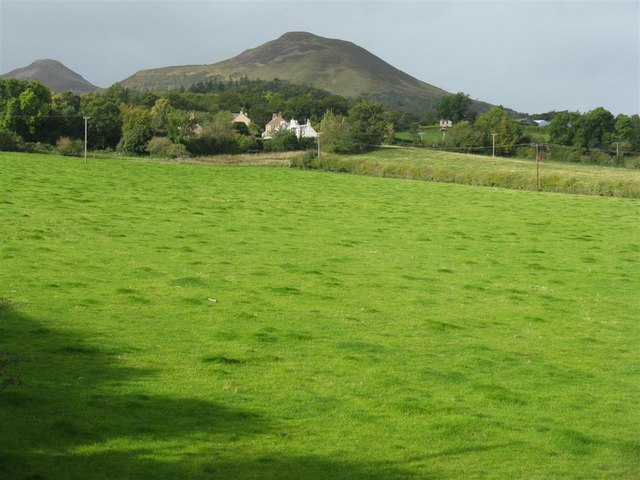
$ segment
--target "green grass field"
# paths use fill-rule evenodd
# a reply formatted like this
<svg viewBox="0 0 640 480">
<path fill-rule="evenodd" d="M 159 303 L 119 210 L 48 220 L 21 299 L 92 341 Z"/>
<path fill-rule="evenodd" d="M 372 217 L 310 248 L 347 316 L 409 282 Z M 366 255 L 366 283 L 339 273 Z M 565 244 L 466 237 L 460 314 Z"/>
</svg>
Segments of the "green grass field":
<svg viewBox="0 0 640 480">
<path fill-rule="evenodd" d="M 18 361 L 4 367 L 4 378 L 17 377 L 21 383 L 0 391 L 0 478 L 5 479 L 461 479 L 637 479 L 640 475 L 639 276 L 640 204 L 637 200 L 527 192 L 268 167 L 217 166 L 118 160 L 83 160 L 49 156 L 0 153 L 0 298 L 0 359 Z"/>
</svg>

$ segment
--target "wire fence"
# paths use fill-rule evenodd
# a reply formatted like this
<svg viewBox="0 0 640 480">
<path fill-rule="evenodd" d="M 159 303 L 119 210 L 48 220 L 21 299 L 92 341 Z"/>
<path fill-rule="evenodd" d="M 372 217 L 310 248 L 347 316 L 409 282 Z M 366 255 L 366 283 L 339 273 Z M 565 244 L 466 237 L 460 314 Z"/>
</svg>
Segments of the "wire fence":
<svg viewBox="0 0 640 480">
<path fill-rule="evenodd" d="M 528 147 L 544 149 L 563 149 L 567 151 L 580 151 L 585 150 L 581 147 L 572 146 L 548 142 L 532 142 L 512 144 L 479 145 L 459 146 L 448 146 L 444 145 L 440 146 L 420 144 L 420 139 L 416 142 L 410 140 L 400 139 L 396 139 L 394 145 L 385 145 L 388 147 L 399 146 L 405 148 L 412 148 L 437 151 L 464 152 L 489 151 L 515 150 L 517 148 Z M 588 152 L 598 152 L 609 155 L 632 156 L 630 157 L 640 156 L 640 151 L 631 151 L 611 149 L 590 148 Z"/>
</svg>

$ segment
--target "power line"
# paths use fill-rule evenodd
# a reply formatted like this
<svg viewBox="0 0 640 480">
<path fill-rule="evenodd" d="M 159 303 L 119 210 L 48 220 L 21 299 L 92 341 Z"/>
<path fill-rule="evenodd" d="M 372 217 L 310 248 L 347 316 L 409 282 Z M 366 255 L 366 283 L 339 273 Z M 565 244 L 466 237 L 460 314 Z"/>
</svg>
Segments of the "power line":
<svg viewBox="0 0 640 480">
<path fill-rule="evenodd" d="M 472 151 L 493 149 L 494 145 L 482 145 L 459 147 L 440 147 L 424 145 L 406 145 L 400 144 L 398 148 L 410 148 L 435 151 L 466 152 L 472 153 Z M 494 148 L 534 147 L 537 145 L 541 147 L 550 148 L 570 149 L 571 150 L 580 149 L 581 147 L 570 146 L 552 143 L 520 143 L 512 145 L 504 144 L 496 144 Z M 624 154 L 632 156 L 640 155 L 640 152 L 630 151 L 625 151 Z M 591 151 L 612 152 L 604 149 L 591 149 Z"/>
<path fill-rule="evenodd" d="M 68 115 L 69 116 L 63 115 L 5 115 L 2 117 L 7 118 L 76 118 L 81 119 L 84 117 L 81 115 L 72 115 L 74 116 Z"/>
</svg>

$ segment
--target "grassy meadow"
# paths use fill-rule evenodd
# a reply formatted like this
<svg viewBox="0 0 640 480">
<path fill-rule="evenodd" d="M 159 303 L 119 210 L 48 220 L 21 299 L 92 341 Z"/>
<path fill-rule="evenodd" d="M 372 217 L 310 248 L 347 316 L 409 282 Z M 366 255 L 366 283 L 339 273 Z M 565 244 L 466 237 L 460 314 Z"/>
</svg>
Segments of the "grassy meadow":
<svg viewBox="0 0 640 480">
<path fill-rule="evenodd" d="M 521 159 L 457 153 L 417 148 L 395 147 L 386 147 L 365 154 L 341 155 L 324 155 L 318 158 L 306 161 L 306 167 L 325 170 L 386 177 L 421 180 L 479 186 L 485 186 L 534 191 L 538 189 L 535 159 Z M 539 163 L 539 191 L 632 198 L 640 198 L 640 171 L 630 169 L 552 161 L 553 157 Z"/>
<path fill-rule="evenodd" d="M 52 156 L 0 153 L 0 359 L 11 360 L 0 379 L 15 378 L 20 382 L 0 391 L 0 476 L 3 480 L 24 479 L 461 479 L 636 479 L 640 477 L 639 274 L 639 200 L 529 192 L 270 167 L 201 165 L 119 160 L 83 160 Z"/>
</svg>

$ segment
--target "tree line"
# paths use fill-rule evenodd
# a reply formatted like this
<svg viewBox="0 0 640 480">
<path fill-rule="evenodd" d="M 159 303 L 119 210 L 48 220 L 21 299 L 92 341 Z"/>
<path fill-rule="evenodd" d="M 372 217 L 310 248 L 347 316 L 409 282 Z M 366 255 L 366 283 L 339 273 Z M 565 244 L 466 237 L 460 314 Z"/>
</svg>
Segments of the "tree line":
<svg viewBox="0 0 640 480">
<path fill-rule="evenodd" d="M 620 114 L 616 116 L 601 106 L 585 113 L 575 112 L 550 112 L 534 116 L 551 122 L 545 129 L 534 129 L 548 136 L 543 136 L 531 130 L 525 130 L 500 107 L 494 107 L 487 113 L 479 115 L 470 110 L 471 101 L 467 95 L 460 93 L 442 97 L 437 106 L 438 114 L 441 118 L 452 119 L 455 125 L 445 133 L 443 140 L 437 142 L 441 147 L 477 153 L 485 153 L 496 145 L 496 154 L 530 156 L 533 144 L 545 144 L 546 153 L 556 160 L 619 165 L 624 163 L 622 156 L 627 153 L 637 155 L 640 150 L 640 116 Z"/>
<path fill-rule="evenodd" d="M 117 151 L 124 154 L 168 156 L 203 155 L 312 148 L 314 141 L 296 138 L 292 132 L 283 132 L 265 143 L 260 136 L 261 128 L 271 119 L 274 112 L 303 121 L 309 118 L 321 133 L 323 150 L 336 153 L 363 151 L 394 140 L 394 130 L 409 130 L 416 144 L 424 145 L 420 137 L 420 125 L 426 119 L 438 118 L 452 120 L 454 126 L 446 130 L 441 137 L 426 142 L 429 146 L 463 152 L 531 156 L 531 144 L 548 143 L 554 159 L 598 163 L 615 163 L 620 161 L 619 153 L 640 151 L 640 118 L 636 115 L 613 115 L 602 107 L 586 113 L 570 112 L 550 112 L 539 117 L 551 119 L 547 137 L 539 138 L 530 130 L 524 129 L 500 106 L 481 114 L 475 112 L 468 94 L 459 93 L 442 97 L 434 110 L 421 115 L 389 109 L 374 101 L 361 98 L 353 100 L 319 89 L 278 80 L 252 80 L 244 77 L 232 81 L 216 79 L 201 81 L 174 91 L 158 93 L 132 91 L 116 83 L 105 90 L 77 96 L 70 92 L 56 94 L 41 83 L 12 79 L 0 79 L 0 150 L 44 150 L 56 148 L 62 154 L 80 154 L 84 147 L 84 117 L 88 117 L 88 145 L 91 150 Z M 231 123 L 232 113 L 242 108 L 249 112 L 252 122 L 249 126 Z"/>
<path fill-rule="evenodd" d="M 12 79 L 0 80 L 0 150 L 46 150 L 57 146 L 59 153 L 78 154 L 84 147 L 84 117 L 88 117 L 88 147 L 92 150 L 118 151 L 124 154 L 173 156 L 252 152 L 268 149 L 300 149 L 310 147 L 308 140 L 299 140 L 288 131 L 265 143 L 260 136 L 261 129 L 277 111 L 285 118 L 310 119 L 318 126 L 329 111 L 332 118 L 350 118 L 351 149 L 355 151 L 381 142 L 384 137 L 364 134 L 363 111 L 373 115 L 372 124 L 384 117 L 384 132 L 392 128 L 392 114 L 380 105 L 363 99 L 353 100 L 318 89 L 277 80 L 269 81 L 245 79 L 225 82 L 217 80 L 196 83 L 190 87 L 162 93 L 132 91 L 116 83 L 105 90 L 77 96 L 70 92 L 57 94 L 39 82 Z M 242 109 L 249 112 L 252 123 L 248 126 L 232 123 L 232 112 Z"/>
</svg>

